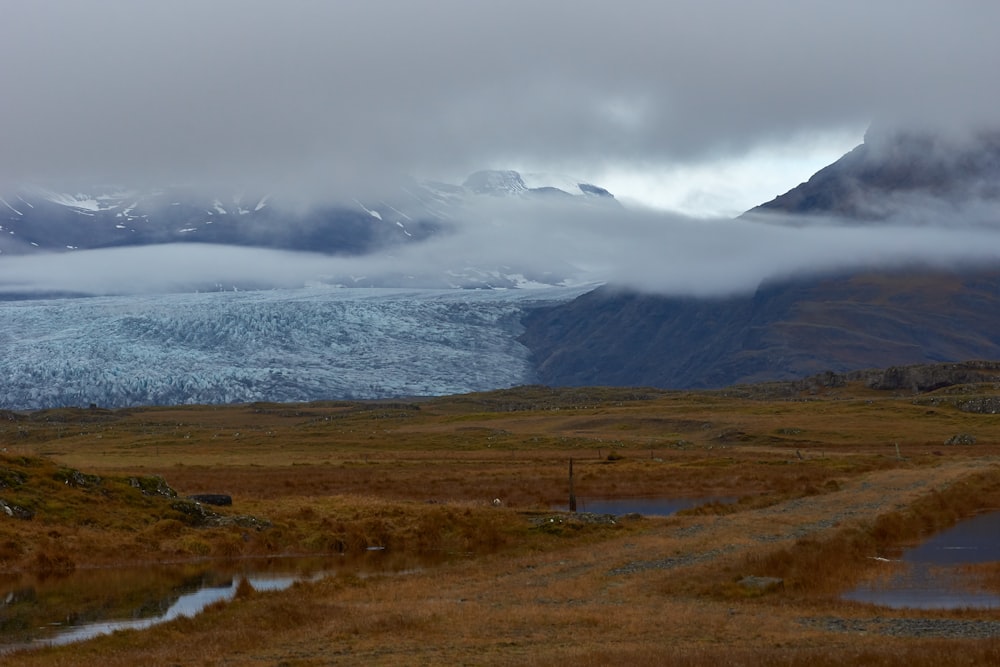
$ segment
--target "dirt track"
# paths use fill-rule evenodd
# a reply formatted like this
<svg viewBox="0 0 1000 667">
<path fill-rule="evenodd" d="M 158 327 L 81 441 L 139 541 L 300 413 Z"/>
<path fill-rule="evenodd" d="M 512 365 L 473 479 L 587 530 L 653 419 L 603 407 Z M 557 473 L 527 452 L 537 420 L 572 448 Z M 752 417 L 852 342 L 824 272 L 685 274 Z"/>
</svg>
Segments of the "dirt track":
<svg viewBox="0 0 1000 667">
<path fill-rule="evenodd" d="M 886 512 L 903 509 L 917 498 L 935 489 L 941 489 L 963 477 L 995 464 L 989 460 L 963 460 L 954 462 L 946 462 L 935 468 L 898 469 L 874 472 L 845 483 L 837 491 L 795 499 L 766 508 L 717 517 L 694 517 L 672 519 L 682 524 L 679 528 L 665 528 L 657 533 L 657 540 L 667 537 L 684 556 L 634 561 L 612 568 L 612 574 L 627 574 L 652 569 L 667 569 L 710 562 L 724 555 L 733 555 L 762 543 L 779 544 L 817 534 L 846 522 L 871 520 Z M 724 534 L 726 546 L 718 546 Z M 733 542 L 733 535 L 743 536 Z"/>
<path fill-rule="evenodd" d="M 824 607 L 713 600 L 704 597 L 664 594 L 665 589 L 680 578 L 726 573 L 726 565 L 741 562 L 754 550 L 783 546 L 850 522 L 872 520 L 883 513 L 904 508 L 921 496 L 994 464 L 989 460 L 943 462 L 939 467 L 878 471 L 845 483 L 838 491 L 797 499 L 766 508 L 717 517 L 678 517 L 665 520 L 645 533 L 600 546 L 494 563 L 496 570 L 489 578 L 467 576 L 462 567 L 440 574 L 432 597 L 412 600 L 413 605 L 454 621 L 448 625 L 445 654 L 456 661 L 493 662 L 482 657 L 503 649 L 505 665 L 514 652 L 538 656 L 538 664 L 554 664 L 565 658 L 584 654 L 584 645 L 600 636 L 615 646 L 615 638 L 628 636 L 627 647 L 641 646 L 701 649 L 731 645 L 751 650 L 782 645 L 794 637 L 794 643 L 850 644 L 863 636 L 981 638 L 994 636 L 1000 623 L 995 620 L 932 618 L 925 613 L 884 616 L 874 607 L 854 606 L 849 617 L 824 615 Z M 374 653 L 356 645 L 350 655 L 381 662 L 431 658 L 416 646 L 397 642 Z M 470 627 L 491 627 L 490 638 L 463 635 L 462 618 L 476 618 Z M 376 612 L 386 598 L 366 602 L 365 612 Z M 408 586 L 381 592 L 398 600 Z M 583 629 L 573 626 L 580 618 L 586 619 Z M 549 628 L 543 635 L 534 628 Z"/>
</svg>

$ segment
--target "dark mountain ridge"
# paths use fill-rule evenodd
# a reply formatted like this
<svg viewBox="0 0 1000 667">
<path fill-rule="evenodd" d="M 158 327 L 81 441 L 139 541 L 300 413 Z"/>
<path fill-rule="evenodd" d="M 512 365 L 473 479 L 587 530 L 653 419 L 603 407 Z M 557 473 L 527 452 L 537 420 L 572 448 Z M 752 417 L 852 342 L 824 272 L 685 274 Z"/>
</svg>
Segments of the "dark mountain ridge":
<svg viewBox="0 0 1000 667">
<path fill-rule="evenodd" d="M 1000 267 L 947 271 L 914 267 L 891 271 L 869 271 L 797 278 L 763 284 L 750 294 L 717 299 L 658 296 L 625 291 L 608 286 L 567 303 L 528 314 L 521 341 L 531 349 L 540 381 L 552 385 L 635 385 L 671 388 L 716 388 L 739 383 L 787 380 L 827 371 L 842 373 L 865 368 L 1000 358 Z M 795 224 L 808 224 L 809 217 L 850 219 L 859 224 L 871 224 L 920 207 L 936 212 L 975 198 L 988 206 L 995 224 L 1000 217 L 1000 133 L 982 133 L 971 138 L 875 130 L 866 134 L 866 142 L 789 192 L 748 212 L 780 224 L 786 214 L 795 214 Z"/>
<path fill-rule="evenodd" d="M 958 205 L 975 199 L 1000 204 L 1000 131 L 983 131 L 974 133 L 938 132 L 873 127 L 867 132 L 863 143 L 792 190 L 748 211 L 745 216 L 786 213 L 835 216 L 857 220 L 882 220 L 931 203 Z"/>
</svg>

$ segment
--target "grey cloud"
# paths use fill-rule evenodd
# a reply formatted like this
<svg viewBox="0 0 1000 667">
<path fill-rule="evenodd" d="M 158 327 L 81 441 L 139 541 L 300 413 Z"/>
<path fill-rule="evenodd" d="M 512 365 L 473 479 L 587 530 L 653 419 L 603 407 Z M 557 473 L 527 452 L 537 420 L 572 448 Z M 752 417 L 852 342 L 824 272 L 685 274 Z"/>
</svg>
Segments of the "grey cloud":
<svg viewBox="0 0 1000 667">
<path fill-rule="evenodd" d="M 1000 23 L 1000 4 L 898 0 L 875 3 L 624 1 L 613 5 L 596 1 L 479 3 L 456 0 L 305 2 L 238 1 L 138 3 L 121 0 L 53 0 L 43 3 L 7 2 L 0 32 L 0 87 L 5 101 L 0 126 L 0 184 L 29 181 L 223 183 L 280 189 L 309 196 L 362 195 L 398 174 L 458 176 L 478 168 L 511 164 L 666 164 L 738 154 L 756 146 L 814 132 L 909 114 L 937 122 L 980 123 L 1000 104 L 1000 89 L 990 84 L 1000 49 L 992 28 Z"/>
<path fill-rule="evenodd" d="M 147 293 L 188 290 L 207 286 L 295 287 L 315 283 L 339 283 L 343 277 L 358 276 L 416 286 L 439 286 L 449 271 L 460 273 L 471 267 L 527 274 L 556 270 L 570 283 L 610 282 L 649 292 L 678 295 L 721 296 L 754 290 L 762 282 L 802 274 L 864 268 L 896 268 L 914 264 L 947 268 L 963 268 L 1000 261 L 1000 224 L 983 216 L 984 203 L 972 203 L 936 220 L 929 220 L 921 204 L 919 220 L 901 212 L 889 223 L 849 224 L 833 219 L 800 221 L 786 217 L 776 220 L 696 220 L 656 211 L 497 200 L 481 207 L 446 236 L 368 256 L 348 258 L 254 249 L 188 244 L 11 257 L 0 263 L 0 285 L 26 292 Z"/>
</svg>

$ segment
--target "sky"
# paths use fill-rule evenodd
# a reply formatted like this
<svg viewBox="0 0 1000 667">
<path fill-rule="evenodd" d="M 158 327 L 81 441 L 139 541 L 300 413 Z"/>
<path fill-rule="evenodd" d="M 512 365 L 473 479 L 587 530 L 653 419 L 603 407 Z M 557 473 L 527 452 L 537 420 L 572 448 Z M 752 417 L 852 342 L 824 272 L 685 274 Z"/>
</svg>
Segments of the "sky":
<svg viewBox="0 0 1000 667">
<path fill-rule="evenodd" d="M 975 120 L 1000 106 L 1000 88 L 991 84 L 995 64 L 1000 61 L 1000 4 L 983 0 L 779 1 L 622 0 L 613 4 L 593 0 L 476 2 L 465 0 L 283 0 L 177 0 L 141 4 L 130 0 L 0 0 L 1 183 L 220 183 L 284 189 L 308 198 L 365 194 L 399 175 L 457 180 L 480 168 L 509 168 L 566 173 L 602 183 L 623 198 L 710 215 L 753 206 L 767 188 L 789 189 L 859 142 L 872 119 L 916 112 L 949 122 Z M 727 202 L 755 187 L 755 199 Z"/>
<path fill-rule="evenodd" d="M 129 0 L 0 0 L 0 190 L 26 183 L 68 189 L 107 184 L 144 187 L 181 184 L 272 191 L 307 202 L 374 198 L 406 176 L 460 182 L 472 171 L 488 168 L 567 174 L 605 187 L 636 210 L 626 218 L 634 230 L 610 240 L 591 229 L 579 235 L 595 243 L 571 256 L 596 266 L 609 246 L 621 254 L 609 278 L 633 272 L 653 237 L 675 245 L 679 261 L 727 245 L 728 219 L 795 186 L 860 142 L 870 123 L 924 123 L 963 129 L 990 123 L 1000 105 L 1000 86 L 992 85 L 1000 58 L 1000 3 L 983 0 L 840 0 L 670 0 L 505 0 L 336 0 L 177 0 L 147 4 Z M 768 242 L 794 243 L 800 256 L 835 263 L 882 246 L 861 234 L 844 234 L 855 246 L 831 243 L 826 231 L 796 235 L 788 230 L 759 234 L 743 248 L 761 248 L 755 265 L 774 261 Z M 445 243 L 421 249 L 421 261 L 440 252 L 452 259 L 472 250 L 453 244 L 483 242 L 472 230 Z M 709 273 L 752 283 L 764 269 L 742 274 L 731 263 L 694 272 L 693 284 L 710 284 Z M 924 233 L 908 252 L 924 255 L 936 246 Z M 951 254 L 983 253 L 980 239 Z M 634 236 L 634 247 L 616 248 L 622 236 Z M 538 245 L 562 252 L 555 240 Z"/>
</svg>

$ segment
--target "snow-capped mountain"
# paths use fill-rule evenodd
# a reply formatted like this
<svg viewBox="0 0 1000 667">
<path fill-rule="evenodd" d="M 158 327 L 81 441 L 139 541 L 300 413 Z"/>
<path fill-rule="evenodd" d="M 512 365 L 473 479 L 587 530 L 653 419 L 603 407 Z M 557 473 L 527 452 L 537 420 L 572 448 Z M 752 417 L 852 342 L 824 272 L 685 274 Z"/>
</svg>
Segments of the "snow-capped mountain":
<svg viewBox="0 0 1000 667">
<path fill-rule="evenodd" d="M 0 197 L 0 251 L 10 254 L 37 251 L 59 251 L 185 242 L 213 243 L 322 252 L 334 254 L 358 254 L 388 245 L 423 239 L 439 229 L 440 221 L 427 206 L 436 200 L 430 192 L 421 192 L 407 202 L 410 214 L 383 202 L 317 206 L 307 210 L 266 194 L 251 195 L 235 193 L 209 195 L 183 187 L 144 191 L 121 189 L 94 189 L 87 192 L 57 192 L 29 186 Z"/>
<path fill-rule="evenodd" d="M 546 174 L 528 174 L 524 175 L 512 170 L 485 170 L 472 173 L 462 185 L 465 190 L 475 194 L 497 196 L 529 196 L 547 195 L 585 197 L 599 197 L 606 201 L 615 199 L 606 189 L 565 176 Z"/>
<path fill-rule="evenodd" d="M 554 194 L 571 206 L 618 204 L 612 195 L 600 187 L 564 179 L 550 179 L 567 189 L 545 184 L 545 177 L 533 176 L 531 186 L 515 171 L 478 171 L 461 184 L 414 180 L 389 188 L 383 197 L 354 198 L 344 203 L 304 208 L 277 195 L 239 193 L 209 194 L 186 187 L 144 191 L 121 188 L 96 188 L 87 192 L 61 192 L 26 186 L 0 197 L 0 255 L 23 255 L 171 244 L 210 244 L 308 252 L 340 257 L 379 256 L 386 258 L 376 275 L 350 270 L 316 276 L 319 283 L 351 287 L 477 288 L 563 285 L 573 272 L 572 267 L 555 265 L 541 269 L 509 264 L 485 265 L 474 257 L 444 256 L 439 266 L 395 269 L 391 258 L 408 246 L 448 235 L 486 219 L 485 213 L 502 198 L 528 205 L 549 203 Z M 222 288 L 255 289 L 285 285 L 267 283 L 266 274 L 257 279 L 229 284 Z M 19 297 L 38 292 L 0 283 L 0 299 Z M 216 280 L 188 286 L 205 291 L 218 288 Z"/>
<path fill-rule="evenodd" d="M 345 203 L 315 206 L 307 209 L 269 194 L 225 193 L 208 194 L 189 188 L 176 187 L 145 191 L 116 187 L 93 188 L 86 191 L 61 192 L 35 187 L 21 187 L 0 195 L 0 253 L 13 254 L 40 251 L 59 251 L 181 242 L 213 243 L 319 252 L 331 254 L 361 254 L 395 244 L 416 242 L 445 230 L 449 222 L 463 216 L 483 196 L 534 196 L 543 194 L 614 199 L 605 189 L 589 184 L 573 184 L 567 191 L 553 185 L 533 184 L 530 188 L 516 171 L 481 171 L 473 174 L 461 185 L 414 180 L 375 199 L 356 198 Z"/>
</svg>

